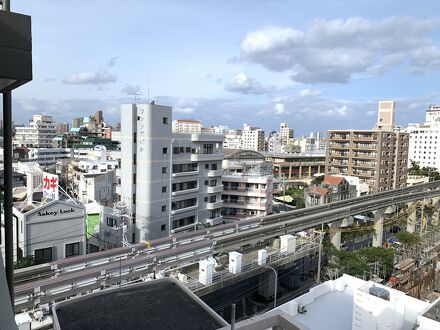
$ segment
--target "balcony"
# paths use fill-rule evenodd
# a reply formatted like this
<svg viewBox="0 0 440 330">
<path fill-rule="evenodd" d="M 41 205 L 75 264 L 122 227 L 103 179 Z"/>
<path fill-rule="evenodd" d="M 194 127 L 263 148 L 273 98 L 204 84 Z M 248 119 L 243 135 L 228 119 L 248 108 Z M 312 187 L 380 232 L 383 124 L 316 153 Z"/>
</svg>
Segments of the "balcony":
<svg viewBox="0 0 440 330">
<path fill-rule="evenodd" d="M 197 210 L 198 206 L 199 205 L 195 205 L 193 206 L 187 207 L 175 210 L 172 210 L 171 213 L 173 215 L 183 213 L 189 211 Z"/>
<path fill-rule="evenodd" d="M 207 176 L 210 177 L 215 177 L 222 176 L 224 172 L 223 170 L 210 170 L 209 172 L 208 170 Z"/>
<path fill-rule="evenodd" d="M 223 185 L 219 185 L 219 186 L 208 187 L 207 190 L 207 192 L 211 194 L 212 193 L 218 193 L 223 192 Z"/>
<path fill-rule="evenodd" d="M 189 160 L 196 162 L 202 161 L 206 161 L 223 160 L 224 156 L 224 154 L 222 153 L 215 153 L 213 154 L 191 154 L 191 159 Z"/>
<path fill-rule="evenodd" d="M 217 201 L 219 202 L 207 203 L 207 208 L 208 210 L 212 210 L 220 208 L 223 206 L 223 201 Z"/>
<path fill-rule="evenodd" d="M 199 171 L 197 170 L 198 171 L 182 172 L 176 173 L 172 173 L 172 177 L 180 177 L 189 176 L 198 175 Z"/>
<path fill-rule="evenodd" d="M 189 189 L 177 191 L 173 191 L 172 194 L 172 196 L 184 195 L 185 194 L 196 193 L 198 192 L 198 188 L 192 188 L 194 189 Z"/>
</svg>

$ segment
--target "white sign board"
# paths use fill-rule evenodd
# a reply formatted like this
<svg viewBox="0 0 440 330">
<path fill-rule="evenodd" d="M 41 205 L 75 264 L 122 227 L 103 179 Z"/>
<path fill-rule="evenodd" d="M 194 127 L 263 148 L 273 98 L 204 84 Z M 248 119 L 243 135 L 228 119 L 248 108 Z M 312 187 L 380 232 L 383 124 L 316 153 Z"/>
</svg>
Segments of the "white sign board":
<svg viewBox="0 0 440 330">
<path fill-rule="evenodd" d="M 48 198 L 54 200 L 58 200 L 59 198 L 59 183 L 58 176 L 49 173 L 43 172 L 43 196 L 44 198 Z"/>
</svg>

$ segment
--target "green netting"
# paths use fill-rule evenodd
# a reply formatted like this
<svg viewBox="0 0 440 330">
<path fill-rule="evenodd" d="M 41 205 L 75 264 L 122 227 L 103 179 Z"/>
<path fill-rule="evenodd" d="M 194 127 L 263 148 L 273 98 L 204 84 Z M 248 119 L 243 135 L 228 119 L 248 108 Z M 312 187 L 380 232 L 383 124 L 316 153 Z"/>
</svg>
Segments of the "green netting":
<svg viewBox="0 0 440 330">
<path fill-rule="evenodd" d="M 86 235 L 87 239 L 90 239 L 94 233 L 98 230 L 99 230 L 100 218 L 100 214 L 98 213 L 96 214 L 88 214 L 87 217 L 87 231 Z"/>
</svg>

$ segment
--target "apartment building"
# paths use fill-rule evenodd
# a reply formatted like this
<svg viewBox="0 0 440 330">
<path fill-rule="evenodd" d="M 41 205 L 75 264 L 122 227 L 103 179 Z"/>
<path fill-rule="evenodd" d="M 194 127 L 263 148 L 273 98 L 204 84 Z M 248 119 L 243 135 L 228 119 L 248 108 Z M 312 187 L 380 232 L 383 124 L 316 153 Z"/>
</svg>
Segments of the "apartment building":
<svg viewBox="0 0 440 330">
<path fill-rule="evenodd" d="M 332 130 L 327 132 L 326 175 L 347 175 L 359 177 L 363 182 L 368 184 L 370 188 L 370 192 L 379 192 L 407 186 L 406 185 L 408 158 L 408 148 L 409 134 L 400 132 L 373 130 Z"/>
<path fill-rule="evenodd" d="M 59 160 L 68 159 L 72 156 L 71 149 L 65 148 L 29 148 L 28 157 L 29 160 L 34 162 L 44 167 L 54 165 Z"/>
<path fill-rule="evenodd" d="M 222 222 L 221 212 L 222 204 L 221 195 L 223 188 L 221 183 L 224 135 L 198 133 L 186 134 L 172 132 L 172 107 L 149 104 L 123 104 L 121 108 L 121 201 L 129 206 L 133 221 L 130 231 L 132 243 L 167 236 L 172 232 L 193 229 L 199 223 L 217 224 Z"/>
<path fill-rule="evenodd" d="M 15 135 L 13 143 L 15 147 L 23 147 L 46 148 L 51 148 L 53 139 L 57 134 L 57 128 L 56 124 L 53 120 L 52 116 L 48 116 L 39 114 L 33 116 L 29 123 L 29 126 L 25 127 L 15 127 Z"/>
<path fill-rule="evenodd" d="M 247 150 L 242 150 L 224 149 L 225 158 L 223 162 L 223 166 L 225 173 L 222 178 L 224 190 L 222 195 L 223 205 L 222 215 L 226 219 L 242 220 L 244 219 L 257 216 L 263 216 L 272 213 L 273 185 L 272 164 L 266 161 L 264 156 L 258 152 Z"/>
<path fill-rule="evenodd" d="M 105 146 L 97 146 L 93 149 L 88 151 L 88 156 L 79 160 L 75 159 L 71 160 L 67 166 L 67 188 L 70 194 L 84 204 L 95 201 L 100 205 L 112 207 L 113 203 L 117 201 L 116 194 L 116 188 L 117 182 L 116 171 L 119 167 L 119 161 L 108 159 Z"/>
<path fill-rule="evenodd" d="M 202 128 L 202 124 L 200 121 L 189 119 L 177 119 L 172 122 L 172 131 L 176 133 L 184 133 L 189 134 L 187 133 L 201 132 Z"/>
<path fill-rule="evenodd" d="M 280 140 L 282 145 L 286 145 L 289 144 L 294 137 L 294 130 L 291 128 L 289 128 L 287 123 L 281 123 L 280 126 Z"/>
<path fill-rule="evenodd" d="M 233 149 L 241 149 L 242 147 L 242 132 L 241 130 L 235 131 L 237 130 L 226 130 L 225 133 L 224 148 Z"/>
<path fill-rule="evenodd" d="M 409 160 L 417 162 L 420 167 L 433 167 L 440 171 L 440 105 L 430 105 L 426 113 L 425 124 L 409 124 L 407 128 L 403 131 L 409 133 Z"/>
<path fill-rule="evenodd" d="M 241 141 L 241 149 L 247 150 L 262 151 L 265 149 L 264 136 L 264 130 L 260 129 L 261 128 L 251 126 L 247 124 L 244 124 L 243 127 Z"/>
</svg>

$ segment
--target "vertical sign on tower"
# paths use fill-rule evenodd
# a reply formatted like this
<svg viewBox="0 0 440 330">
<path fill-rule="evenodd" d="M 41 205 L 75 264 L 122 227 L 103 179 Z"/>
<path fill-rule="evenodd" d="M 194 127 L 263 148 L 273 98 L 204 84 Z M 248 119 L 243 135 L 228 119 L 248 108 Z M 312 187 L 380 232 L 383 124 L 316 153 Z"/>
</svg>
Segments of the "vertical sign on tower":
<svg viewBox="0 0 440 330">
<path fill-rule="evenodd" d="M 49 173 L 43 172 L 43 196 L 44 198 L 48 198 L 54 200 L 58 200 L 59 198 L 58 176 Z"/>
</svg>

